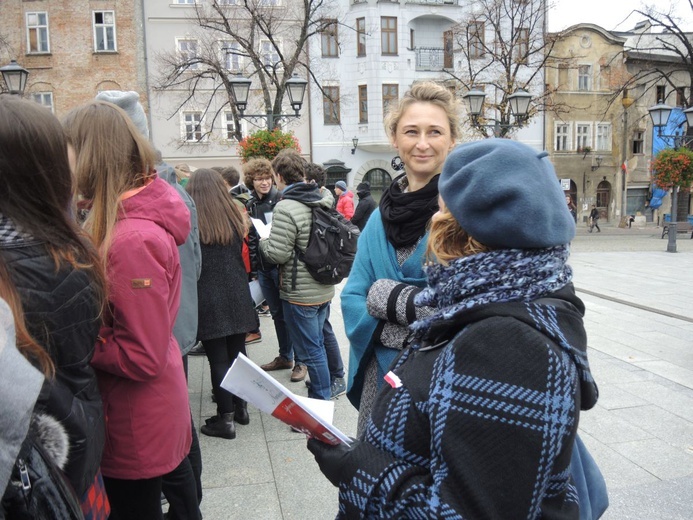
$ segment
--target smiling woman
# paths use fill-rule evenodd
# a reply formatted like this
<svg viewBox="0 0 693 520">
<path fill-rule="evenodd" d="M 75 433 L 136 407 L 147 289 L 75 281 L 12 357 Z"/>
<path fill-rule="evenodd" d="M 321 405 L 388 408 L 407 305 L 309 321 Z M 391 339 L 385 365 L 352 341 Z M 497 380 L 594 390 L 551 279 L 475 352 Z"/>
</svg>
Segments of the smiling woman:
<svg viewBox="0 0 693 520">
<path fill-rule="evenodd" d="M 458 138 L 459 119 L 456 101 L 448 89 L 433 83 L 421 83 L 413 86 L 387 115 L 385 125 L 392 144 L 399 154 L 405 173 L 397 177 L 383 193 L 378 210 L 374 212 L 362 232 L 355 262 L 341 298 L 346 331 L 351 344 L 349 370 L 349 399 L 359 410 L 358 432 L 362 433 L 369 417 L 372 403 L 389 365 L 405 344 L 410 322 L 428 313 L 428 308 L 413 308 L 413 297 L 424 284 L 422 261 L 429 220 L 438 209 L 438 179 L 443 163 Z"/>
</svg>

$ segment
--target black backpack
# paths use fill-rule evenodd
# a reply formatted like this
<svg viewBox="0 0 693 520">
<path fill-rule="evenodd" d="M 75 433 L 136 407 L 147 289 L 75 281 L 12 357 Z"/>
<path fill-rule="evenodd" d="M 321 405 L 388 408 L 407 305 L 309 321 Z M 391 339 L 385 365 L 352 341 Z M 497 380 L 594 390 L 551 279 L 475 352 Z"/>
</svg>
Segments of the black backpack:
<svg viewBox="0 0 693 520">
<path fill-rule="evenodd" d="M 296 288 L 297 268 L 297 263 L 299 259 L 305 264 L 310 275 L 321 284 L 330 285 L 336 285 L 349 275 L 356 254 L 358 238 L 360 234 L 360 229 L 333 208 L 313 207 L 311 230 L 307 247 L 305 251 L 295 250 L 292 278 L 292 289 Z"/>
</svg>

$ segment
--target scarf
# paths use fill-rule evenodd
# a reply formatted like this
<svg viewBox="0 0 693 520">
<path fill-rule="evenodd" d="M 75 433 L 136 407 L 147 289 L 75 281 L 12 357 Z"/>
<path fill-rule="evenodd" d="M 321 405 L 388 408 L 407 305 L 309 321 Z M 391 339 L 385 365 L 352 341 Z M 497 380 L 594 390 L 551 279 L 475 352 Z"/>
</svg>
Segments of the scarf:
<svg viewBox="0 0 693 520">
<path fill-rule="evenodd" d="M 12 221 L 12 220 L 0 213 L 0 244 L 12 245 L 30 241 L 33 239 L 32 235 L 24 231 Z"/>
<path fill-rule="evenodd" d="M 414 299 L 417 306 L 429 305 L 437 309 L 434 314 L 411 325 L 415 337 L 422 338 L 434 323 L 450 319 L 457 314 L 484 305 L 492 303 L 524 301 L 528 302 L 554 292 L 568 284 L 572 278 L 572 269 L 566 264 L 569 254 L 568 246 L 564 245 L 543 249 L 502 249 L 460 258 L 455 260 L 448 265 L 433 264 L 426 267 L 428 286 Z"/>
<path fill-rule="evenodd" d="M 425 234 L 429 220 L 438 210 L 438 183 L 439 175 L 434 176 L 425 187 L 413 192 L 403 192 L 402 185 L 407 186 L 406 182 L 402 183 L 406 174 L 402 174 L 396 178 L 384 192 L 381 199 L 379 207 L 388 241 L 396 248 L 406 247 L 415 244 L 419 238 Z"/>
</svg>

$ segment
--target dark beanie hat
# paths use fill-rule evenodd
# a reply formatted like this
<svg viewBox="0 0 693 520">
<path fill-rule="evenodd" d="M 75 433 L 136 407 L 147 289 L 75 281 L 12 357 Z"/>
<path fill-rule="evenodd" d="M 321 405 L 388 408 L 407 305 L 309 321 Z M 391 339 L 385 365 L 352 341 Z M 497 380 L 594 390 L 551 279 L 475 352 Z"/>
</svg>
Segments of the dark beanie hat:
<svg viewBox="0 0 693 520">
<path fill-rule="evenodd" d="M 370 193 L 371 187 L 369 182 L 368 181 L 364 181 L 364 182 L 359 183 L 357 187 L 357 193 Z"/>
<path fill-rule="evenodd" d="M 335 183 L 335 188 L 338 188 L 342 190 L 343 191 L 347 191 L 347 186 L 345 182 L 340 180 Z"/>
<path fill-rule="evenodd" d="M 486 139 L 457 146 L 446 159 L 439 181 L 439 191 L 448 209 L 463 229 L 482 244 L 495 248 L 518 249 L 546 248 L 570 243 L 575 234 L 575 224 L 567 206 L 558 179 L 545 151 L 538 153 L 527 145 L 507 139 Z"/>
</svg>

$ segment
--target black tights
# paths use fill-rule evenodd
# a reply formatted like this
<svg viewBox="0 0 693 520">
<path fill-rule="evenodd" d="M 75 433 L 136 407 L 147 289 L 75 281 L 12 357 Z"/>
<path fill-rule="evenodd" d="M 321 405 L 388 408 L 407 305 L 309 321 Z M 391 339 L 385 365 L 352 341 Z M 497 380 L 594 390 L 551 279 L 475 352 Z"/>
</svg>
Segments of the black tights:
<svg viewBox="0 0 693 520">
<path fill-rule="evenodd" d="M 108 478 L 104 476 L 103 480 L 112 510 L 108 520 L 158 520 L 163 519 L 161 504 L 162 478 L 158 477 L 149 479 L 131 480 Z"/>
<path fill-rule="evenodd" d="M 245 342 L 245 333 L 207 340 L 202 341 L 210 366 L 212 386 L 214 394 L 216 398 L 218 414 L 229 413 L 234 411 L 233 395 L 226 390 L 222 389 L 220 385 L 229 368 L 240 352 L 246 355 Z"/>
</svg>

